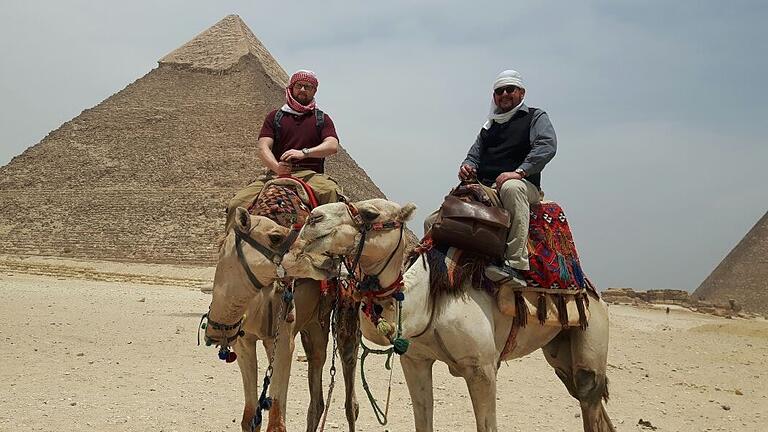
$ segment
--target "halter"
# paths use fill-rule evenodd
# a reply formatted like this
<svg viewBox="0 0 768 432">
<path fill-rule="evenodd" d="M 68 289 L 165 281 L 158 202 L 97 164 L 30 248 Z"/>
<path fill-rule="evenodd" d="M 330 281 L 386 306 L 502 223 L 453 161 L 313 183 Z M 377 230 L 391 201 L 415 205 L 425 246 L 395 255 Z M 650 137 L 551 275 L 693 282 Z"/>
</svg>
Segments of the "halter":
<svg viewBox="0 0 768 432">
<path fill-rule="evenodd" d="M 262 289 L 265 285 L 261 283 L 251 270 L 245 258 L 242 247 L 242 242 L 246 243 L 258 251 L 266 258 L 277 266 L 277 275 L 280 279 L 285 276 L 285 271 L 281 264 L 285 255 L 298 237 L 302 226 L 294 225 L 290 233 L 280 244 L 275 251 L 264 246 L 248 235 L 244 234 L 235 229 L 236 239 L 236 249 L 239 261 L 252 285 L 258 291 Z"/>
<path fill-rule="evenodd" d="M 404 227 L 403 222 L 393 221 L 374 223 L 364 222 L 357 209 L 352 203 L 346 203 L 347 208 L 354 223 L 358 226 L 358 230 L 361 236 L 355 255 L 354 262 L 350 265 L 347 259 L 343 261 L 349 275 L 357 284 L 360 291 L 371 297 L 385 297 L 392 294 L 402 286 L 402 272 L 399 273 L 397 278 L 394 283 L 387 287 L 381 287 L 378 277 L 387 268 L 397 252 L 402 242 Z M 367 237 L 368 232 L 373 231 L 387 231 L 399 228 L 400 232 L 397 245 L 392 252 L 379 272 L 374 275 L 364 275 L 362 281 L 358 281 L 355 275 L 358 268 Z"/>
<path fill-rule="evenodd" d="M 285 275 L 285 271 L 281 264 L 285 255 L 298 237 L 301 227 L 298 223 L 292 227 L 291 231 L 275 250 L 268 248 L 249 236 L 235 229 L 236 240 L 235 243 L 239 261 L 244 270 L 256 293 L 266 286 L 260 282 L 249 266 L 246 260 L 243 252 L 242 243 L 245 242 L 259 252 L 266 258 L 277 266 L 277 276 L 282 279 Z M 242 327 L 243 317 L 236 324 L 228 324 L 216 322 L 211 320 L 208 312 L 201 317 L 201 328 L 203 328 L 203 321 L 206 321 L 205 326 L 219 331 L 226 332 L 236 329 L 238 330 L 231 336 L 223 335 L 224 340 L 219 341 L 223 345 L 227 345 L 243 334 Z M 207 345 L 216 341 L 206 336 L 205 340 Z M 198 346 L 199 344 L 199 333 L 198 335 Z"/>
</svg>

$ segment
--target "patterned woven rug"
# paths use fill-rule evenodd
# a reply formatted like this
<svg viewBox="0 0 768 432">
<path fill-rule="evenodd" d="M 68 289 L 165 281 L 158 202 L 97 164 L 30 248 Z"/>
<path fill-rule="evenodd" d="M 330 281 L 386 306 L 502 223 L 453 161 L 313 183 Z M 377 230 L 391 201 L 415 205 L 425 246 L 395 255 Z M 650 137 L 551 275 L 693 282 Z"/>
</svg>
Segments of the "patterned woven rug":
<svg viewBox="0 0 768 432">
<path fill-rule="evenodd" d="M 553 289 L 582 289 L 587 287 L 570 228 L 564 212 L 556 202 L 543 202 L 545 203 L 531 205 L 528 246 L 530 270 L 522 272 L 529 286 Z"/>
<path fill-rule="evenodd" d="M 298 224 L 303 226 L 311 211 L 310 204 L 312 201 L 308 196 L 302 184 L 297 181 L 286 178 L 282 178 L 267 182 L 261 192 L 248 209 L 250 214 L 264 216 L 285 227 L 291 227 Z"/>
</svg>

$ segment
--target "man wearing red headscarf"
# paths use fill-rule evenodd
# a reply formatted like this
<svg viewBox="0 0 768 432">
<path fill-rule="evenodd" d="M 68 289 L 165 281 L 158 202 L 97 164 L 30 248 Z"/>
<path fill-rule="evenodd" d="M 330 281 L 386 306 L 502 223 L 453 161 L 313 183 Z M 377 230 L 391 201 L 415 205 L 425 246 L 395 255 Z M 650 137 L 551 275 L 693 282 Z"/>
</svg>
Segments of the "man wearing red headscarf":
<svg viewBox="0 0 768 432">
<path fill-rule="evenodd" d="M 324 173 L 324 161 L 326 157 L 337 153 L 339 142 L 332 118 L 316 108 L 315 94 L 318 87 L 318 81 L 314 72 L 307 70 L 299 70 L 291 76 L 289 83 L 285 90 L 285 103 L 282 107 L 267 114 L 261 129 L 257 145 L 259 158 L 267 170 L 264 176 L 237 193 L 230 201 L 228 205 L 226 229 L 231 227 L 236 207 L 248 208 L 257 197 L 263 188 L 266 181 L 276 177 L 289 175 L 302 179 L 312 187 L 319 204 L 336 202 L 341 192 L 340 186 L 330 177 Z"/>
</svg>

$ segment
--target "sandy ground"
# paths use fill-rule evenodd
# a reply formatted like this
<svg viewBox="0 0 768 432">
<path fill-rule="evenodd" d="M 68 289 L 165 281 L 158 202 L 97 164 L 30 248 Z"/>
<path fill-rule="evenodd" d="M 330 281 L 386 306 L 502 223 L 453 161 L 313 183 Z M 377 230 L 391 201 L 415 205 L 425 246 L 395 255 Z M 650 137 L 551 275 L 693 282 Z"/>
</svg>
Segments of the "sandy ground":
<svg viewBox="0 0 768 432">
<path fill-rule="evenodd" d="M 218 361 L 214 348 L 196 346 L 195 329 L 211 298 L 199 290 L 211 281 L 212 269 L 35 259 L 22 260 L 0 256 L 0 315 L 5 323 L 0 330 L 0 431 L 238 431 L 243 398 L 238 367 Z M 611 306 L 612 337 L 608 371 L 611 382 L 611 400 L 607 408 L 619 431 L 653 430 L 637 424 L 642 418 L 660 431 L 768 431 L 768 322 L 761 320 L 728 320 L 675 309 L 668 315 L 661 309 L 638 309 L 627 306 Z M 581 431 L 580 410 L 538 352 L 528 357 L 503 364 L 499 373 L 498 416 L 501 431 Z M 473 431 L 474 427 L 471 405 L 462 380 L 450 376 L 444 364 L 435 366 L 435 422 L 437 431 Z M 413 425 L 407 390 L 398 364 L 394 373 L 389 425 L 379 427 L 357 380 L 361 408 L 358 431 L 412 431 Z M 288 411 L 289 430 L 304 430 L 305 408 L 308 400 L 306 363 L 295 362 Z M 379 358 L 366 364 L 374 393 L 384 399 L 388 376 Z M 327 430 L 345 430 L 341 383 L 334 396 Z"/>
</svg>

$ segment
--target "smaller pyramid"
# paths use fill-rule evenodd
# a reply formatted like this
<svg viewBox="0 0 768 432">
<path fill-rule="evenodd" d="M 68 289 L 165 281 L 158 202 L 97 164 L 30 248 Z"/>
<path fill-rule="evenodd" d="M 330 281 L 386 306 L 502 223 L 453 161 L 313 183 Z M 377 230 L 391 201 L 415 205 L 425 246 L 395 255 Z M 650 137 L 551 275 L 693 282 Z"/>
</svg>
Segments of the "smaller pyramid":
<svg viewBox="0 0 768 432">
<path fill-rule="evenodd" d="M 768 212 L 767 212 L 702 283 L 693 294 L 694 298 L 718 304 L 728 304 L 729 300 L 734 300 L 747 311 L 768 314 Z"/>
<path fill-rule="evenodd" d="M 260 41 L 250 30 L 238 15 L 228 15 L 211 27 L 199 34 L 191 40 L 168 54 L 157 62 L 161 65 L 168 65 L 195 70 L 226 71 L 237 65 L 241 58 L 249 54 L 254 56 L 272 79 L 283 86 L 287 85 L 289 78 L 286 73 Z"/>
</svg>

